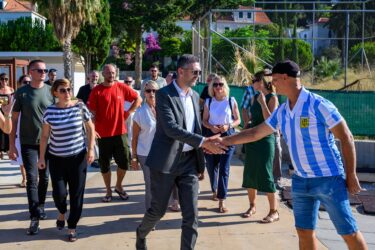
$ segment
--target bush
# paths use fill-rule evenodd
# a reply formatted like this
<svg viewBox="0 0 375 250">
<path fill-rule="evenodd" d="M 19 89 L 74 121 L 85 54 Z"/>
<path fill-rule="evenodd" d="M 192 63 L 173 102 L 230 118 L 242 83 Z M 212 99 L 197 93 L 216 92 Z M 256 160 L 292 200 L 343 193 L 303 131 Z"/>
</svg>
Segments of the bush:
<svg viewBox="0 0 375 250">
<path fill-rule="evenodd" d="M 317 64 L 315 68 L 315 73 L 317 78 L 320 79 L 329 77 L 335 79 L 342 73 L 342 69 L 341 64 L 339 59 L 329 60 L 327 58 L 323 57 L 317 62 Z"/>
<path fill-rule="evenodd" d="M 364 43 L 364 49 L 368 60 L 370 65 L 375 65 L 375 42 L 374 42 L 369 41 Z M 353 58 L 352 62 L 355 63 L 360 63 L 361 61 L 361 52 L 357 53 L 361 48 L 362 47 L 362 43 L 359 43 L 351 47 L 350 52 L 349 58 L 353 57 L 355 54 L 356 53 L 358 54 Z"/>
<path fill-rule="evenodd" d="M 322 50 L 320 56 L 321 58 L 324 57 L 328 59 L 329 60 L 340 59 L 341 54 L 341 50 L 336 46 L 330 46 L 323 49 Z"/>
<path fill-rule="evenodd" d="M 0 24 L 0 51 L 61 51 L 61 48 L 54 34 L 51 24 L 48 24 L 44 27 L 41 21 L 38 20 L 32 21 L 31 18 L 19 18 L 19 19 L 10 21 Z"/>
</svg>

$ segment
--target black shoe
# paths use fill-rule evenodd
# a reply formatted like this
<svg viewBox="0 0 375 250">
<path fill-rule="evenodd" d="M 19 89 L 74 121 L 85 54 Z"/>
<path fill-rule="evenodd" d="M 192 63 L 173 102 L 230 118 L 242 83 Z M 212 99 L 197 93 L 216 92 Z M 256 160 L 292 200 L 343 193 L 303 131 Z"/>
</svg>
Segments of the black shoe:
<svg viewBox="0 0 375 250">
<path fill-rule="evenodd" d="M 136 250 L 147 250 L 146 240 L 145 238 L 141 239 L 139 236 L 138 230 L 137 228 L 136 234 L 137 238 L 136 236 Z"/>
<path fill-rule="evenodd" d="M 65 224 L 65 220 L 56 220 L 56 226 L 58 230 L 62 230 L 64 228 Z"/>
<path fill-rule="evenodd" d="M 39 210 L 39 219 L 42 220 L 46 220 L 47 219 L 47 215 L 44 209 L 44 207 L 40 207 L 38 208 Z"/>
<path fill-rule="evenodd" d="M 95 161 L 91 163 L 91 167 L 94 168 L 100 168 L 100 166 L 97 160 L 95 160 Z"/>
<path fill-rule="evenodd" d="M 39 233 L 39 219 L 35 218 L 32 218 L 30 224 L 28 231 L 27 229 L 27 234 L 30 235 L 35 235 Z"/>
</svg>

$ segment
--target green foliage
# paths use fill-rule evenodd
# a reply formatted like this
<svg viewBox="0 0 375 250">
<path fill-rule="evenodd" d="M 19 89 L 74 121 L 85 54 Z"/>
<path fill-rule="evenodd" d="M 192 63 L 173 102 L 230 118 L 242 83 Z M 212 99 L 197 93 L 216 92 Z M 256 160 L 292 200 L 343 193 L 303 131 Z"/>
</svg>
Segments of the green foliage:
<svg viewBox="0 0 375 250">
<path fill-rule="evenodd" d="M 342 72 L 342 69 L 341 64 L 339 59 L 329 60 L 327 58 L 323 57 L 317 62 L 317 64 L 315 67 L 315 72 L 316 76 L 318 79 L 327 78 L 327 77 L 336 79 Z"/>
<path fill-rule="evenodd" d="M 313 60 L 313 57 L 310 44 L 302 40 L 297 39 L 295 41 L 297 48 L 298 57 L 299 65 L 302 70 L 307 70 L 311 68 Z M 297 59 L 293 57 L 293 40 L 290 39 L 284 40 L 285 48 L 285 55 L 292 55 L 284 59 L 288 59 L 295 60 Z"/>
<path fill-rule="evenodd" d="M 369 41 L 364 43 L 364 49 L 368 60 L 370 65 L 375 65 L 375 42 L 374 42 Z M 357 52 L 362 48 L 362 44 L 360 43 L 359 43 L 350 48 L 350 57 L 354 56 L 356 52 Z M 353 58 L 352 62 L 355 63 L 359 63 L 361 60 L 361 52 L 360 52 Z"/>
<path fill-rule="evenodd" d="M 183 37 L 181 45 L 181 54 L 191 54 L 192 52 L 192 31 L 186 31 L 183 33 Z"/>
<path fill-rule="evenodd" d="M 231 31 L 226 31 L 223 35 L 226 37 L 237 37 L 242 39 L 232 41 L 243 47 L 247 48 L 251 48 L 255 51 L 256 56 L 267 62 L 272 62 L 273 60 L 274 53 L 272 49 L 272 45 L 265 39 L 256 39 L 254 44 L 254 40 L 251 40 L 251 37 L 255 37 L 260 38 L 269 36 L 269 31 L 265 29 L 260 29 L 255 31 L 255 35 L 253 32 L 253 28 L 249 26 L 241 28 Z M 235 57 L 235 47 L 228 42 L 215 35 L 213 37 L 213 56 L 228 70 L 232 69 L 236 62 Z"/>
<path fill-rule="evenodd" d="M 210 10 L 213 9 L 223 9 L 238 8 L 239 5 L 250 5 L 255 1 L 251 0 L 195 0 L 188 10 L 188 12 L 192 20 L 196 21 Z"/>
<path fill-rule="evenodd" d="M 181 55 L 181 46 L 182 44 L 181 39 L 180 39 L 176 37 L 169 37 L 165 38 L 162 38 L 160 41 L 161 53 L 160 51 L 161 56 L 178 57 L 176 56 Z"/>
<path fill-rule="evenodd" d="M 101 12 L 96 14 L 96 22 L 92 24 L 86 23 L 80 30 L 77 36 L 73 41 L 73 51 L 77 53 L 85 58 L 85 67 L 87 66 L 87 72 L 91 70 L 98 70 L 106 58 L 108 54 L 111 41 L 111 31 L 109 9 L 109 3 L 105 0 L 101 0 L 102 8 Z"/>
<path fill-rule="evenodd" d="M 330 60 L 336 59 L 340 59 L 341 51 L 337 46 L 330 46 L 323 49 L 320 55 L 322 57 L 324 57 Z"/>
<path fill-rule="evenodd" d="M 46 27 L 43 26 L 42 22 L 36 19 L 33 24 L 31 18 L 19 18 L 19 19 L 5 23 L 0 23 L 0 51 L 60 51 L 61 48 L 53 32 L 51 24 L 46 24 Z"/>
</svg>

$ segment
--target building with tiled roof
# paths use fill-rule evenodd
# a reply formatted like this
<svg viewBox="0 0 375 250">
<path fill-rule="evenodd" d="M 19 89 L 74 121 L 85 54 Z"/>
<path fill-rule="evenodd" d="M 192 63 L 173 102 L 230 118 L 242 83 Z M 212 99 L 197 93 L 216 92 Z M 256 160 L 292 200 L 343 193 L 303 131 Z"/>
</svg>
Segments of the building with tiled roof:
<svg viewBox="0 0 375 250">
<path fill-rule="evenodd" d="M 0 0 L 0 23 L 5 23 L 12 20 L 15 20 L 22 17 L 30 17 L 33 21 L 38 20 L 39 20 L 44 24 L 45 24 L 46 18 L 38 13 L 37 12 L 37 5 L 27 1 L 13 0 Z"/>
<path fill-rule="evenodd" d="M 271 21 L 265 12 L 253 12 L 254 7 L 244 6 L 240 6 L 236 10 L 231 13 L 215 13 L 213 19 L 214 19 L 213 24 L 213 29 L 218 32 L 222 33 L 228 30 L 233 30 L 250 25 L 264 25 L 271 24 Z M 182 20 L 177 22 L 177 25 L 181 27 L 185 30 L 191 30 L 192 26 L 192 22 L 189 16 L 187 16 Z M 262 8 L 255 8 L 255 10 L 262 10 Z"/>
</svg>

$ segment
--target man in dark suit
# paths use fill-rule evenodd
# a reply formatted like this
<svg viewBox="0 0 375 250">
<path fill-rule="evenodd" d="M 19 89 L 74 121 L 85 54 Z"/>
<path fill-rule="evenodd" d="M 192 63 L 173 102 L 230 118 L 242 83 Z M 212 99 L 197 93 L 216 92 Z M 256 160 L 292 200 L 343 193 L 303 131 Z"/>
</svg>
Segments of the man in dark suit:
<svg viewBox="0 0 375 250">
<path fill-rule="evenodd" d="M 192 55 L 182 55 L 178 61 L 177 66 L 177 79 L 170 84 L 156 92 L 156 115 L 157 123 L 155 136 L 146 163 L 151 172 L 151 192 L 152 196 L 151 207 L 145 214 L 142 223 L 137 229 L 137 239 L 136 246 L 138 250 L 147 248 L 145 238 L 155 225 L 164 215 L 168 206 L 168 202 L 173 186 L 177 184 L 183 220 L 182 221 L 181 249 L 194 249 L 197 238 L 198 216 L 198 175 L 204 172 L 204 157 L 202 147 L 213 153 L 223 153 L 225 148 L 215 143 L 213 138 L 206 138 L 201 135 L 201 131 L 199 107 L 199 95 L 190 88 L 195 84 L 201 72 L 198 58 Z"/>
</svg>

